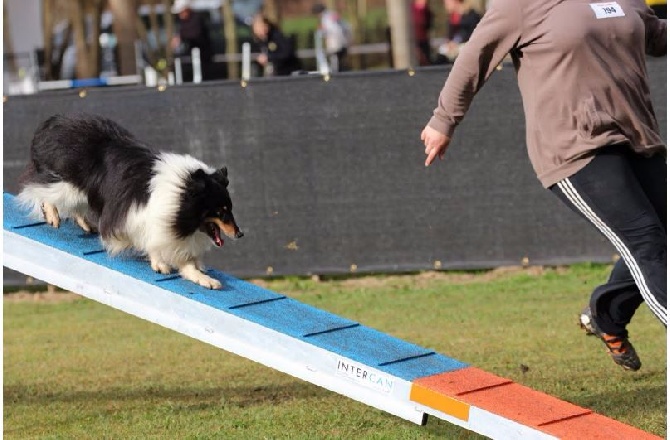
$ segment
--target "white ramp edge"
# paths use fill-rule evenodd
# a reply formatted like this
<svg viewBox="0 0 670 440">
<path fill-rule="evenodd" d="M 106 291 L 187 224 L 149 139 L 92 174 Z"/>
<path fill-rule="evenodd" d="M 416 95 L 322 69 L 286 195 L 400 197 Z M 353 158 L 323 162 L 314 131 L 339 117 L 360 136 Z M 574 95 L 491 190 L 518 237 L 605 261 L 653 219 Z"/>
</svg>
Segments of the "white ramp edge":
<svg viewBox="0 0 670 440">
<path fill-rule="evenodd" d="M 135 316 L 178 332 L 330 390 L 417 424 L 425 424 L 425 415 L 414 402 L 409 401 L 411 382 L 402 379 L 292 337 L 165 290 L 145 282 L 14 233 L 4 230 L 3 264 L 7 267 Z M 356 365 L 393 383 L 392 387 L 383 392 L 343 375 L 337 374 L 339 361 Z"/>
</svg>

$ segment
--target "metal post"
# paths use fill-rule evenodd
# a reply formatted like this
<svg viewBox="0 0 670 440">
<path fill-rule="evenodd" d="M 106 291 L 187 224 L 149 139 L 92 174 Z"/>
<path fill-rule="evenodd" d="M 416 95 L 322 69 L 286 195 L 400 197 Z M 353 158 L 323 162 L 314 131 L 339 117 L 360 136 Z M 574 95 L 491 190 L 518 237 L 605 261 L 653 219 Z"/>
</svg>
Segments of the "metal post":
<svg viewBox="0 0 670 440">
<path fill-rule="evenodd" d="M 181 60 L 178 56 L 174 59 L 175 71 L 175 82 L 178 86 L 179 85 L 183 83 L 182 66 Z"/>
<path fill-rule="evenodd" d="M 200 57 L 200 49 L 196 47 L 192 49 L 191 54 L 192 63 L 193 69 L 193 82 L 198 83 L 202 82 L 201 58 Z"/>
<path fill-rule="evenodd" d="M 145 66 L 144 71 L 145 85 L 148 87 L 155 87 L 157 84 L 157 73 L 155 69 L 152 68 L 154 67 L 149 66 Z"/>
<path fill-rule="evenodd" d="M 136 40 L 134 45 L 135 51 L 135 59 L 136 75 L 141 75 L 143 70 L 144 64 L 142 54 L 142 44 L 140 40 Z"/>
<path fill-rule="evenodd" d="M 241 78 L 243 81 L 247 81 L 250 79 L 251 55 L 251 50 L 250 43 L 246 42 L 242 46 L 242 73 Z"/>
</svg>

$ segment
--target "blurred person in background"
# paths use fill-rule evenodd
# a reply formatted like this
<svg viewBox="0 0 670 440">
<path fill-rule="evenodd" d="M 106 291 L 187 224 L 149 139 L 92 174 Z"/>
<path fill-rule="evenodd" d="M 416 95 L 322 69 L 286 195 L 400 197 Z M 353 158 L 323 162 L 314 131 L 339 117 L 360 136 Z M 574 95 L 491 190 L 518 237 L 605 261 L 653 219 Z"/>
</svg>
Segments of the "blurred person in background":
<svg viewBox="0 0 670 440">
<path fill-rule="evenodd" d="M 347 69 L 346 59 L 349 47 L 352 42 L 352 33 L 349 24 L 335 11 L 327 9 L 322 3 L 315 3 L 312 9 L 312 13 L 319 17 L 319 24 L 318 28 L 322 31 L 325 44 L 325 49 L 329 62 L 330 70 L 334 72 L 343 71 Z"/>
<path fill-rule="evenodd" d="M 579 314 L 579 324 L 585 331 L 601 340 L 614 363 L 629 371 L 639 370 L 641 362 L 629 338 L 627 327 L 639 306 L 644 302 L 663 325 L 667 327 L 667 151 L 652 104 L 646 65 L 646 55 L 660 57 L 667 54 L 667 26 L 642 0 L 620 0 L 604 3 L 521 0 L 491 0 L 487 10 L 467 44 L 462 47 L 439 96 L 437 107 L 421 134 L 426 156 L 425 167 L 444 156 L 456 129 L 463 119 L 475 96 L 505 57 L 511 56 L 523 104 L 528 155 L 540 183 L 571 209 L 593 225 L 614 247 L 620 255 L 607 280 L 593 290 L 588 304 Z"/>
<path fill-rule="evenodd" d="M 252 23 L 252 29 L 255 39 L 259 46 L 260 53 L 256 61 L 260 64 L 264 72 L 264 76 L 285 76 L 301 70 L 301 64 L 296 54 L 295 45 L 291 38 L 284 35 L 278 27 L 261 14 L 254 15 Z"/>
<path fill-rule="evenodd" d="M 427 0 L 413 0 L 412 5 L 412 15 L 419 62 L 420 66 L 430 65 L 432 59 L 430 41 L 430 29 L 432 28 L 433 18 L 433 14 Z"/>
<path fill-rule="evenodd" d="M 646 0 L 646 2 L 659 18 L 663 19 L 667 19 L 667 0 Z"/>
<path fill-rule="evenodd" d="M 193 48 L 198 48 L 200 52 L 202 75 L 203 80 L 208 80 L 211 76 L 213 64 L 213 49 L 210 34 L 210 29 L 209 24 L 205 16 L 197 12 L 192 9 L 190 0 L 176 0 L 172 7 L 171 12 L 177 15 L 177 26 L 178 34 L 173 37 L 171 43 L 172 47 L 178 55 L 190 56 Z"/>
<path fill-rule="evenodd" d="M 446 41 L 439 47 L 439 63 L 449 62 L 453 62 L 459 53 L 461 46 L 469 40 L 475 28 L 481 19 L 483 11 L 480 10 L 478 3 L 473 0 L 444 0 L 444 4 L 447 15 L 447 32 Z"/>
</svg>

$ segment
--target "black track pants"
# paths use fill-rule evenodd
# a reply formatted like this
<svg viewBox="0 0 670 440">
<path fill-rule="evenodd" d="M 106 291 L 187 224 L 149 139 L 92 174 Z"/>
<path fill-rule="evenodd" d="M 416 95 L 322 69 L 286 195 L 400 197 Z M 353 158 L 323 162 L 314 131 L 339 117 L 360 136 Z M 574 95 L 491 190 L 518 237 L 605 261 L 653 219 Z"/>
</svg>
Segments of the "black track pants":
<svg viewBox="0 0 670 440">
<path fill-rule="evenodd" d="M 666 237 L 667 183 L 665 154 L 647 157 L 634 153 L 626 144 L 602 148 L 590 163 L 580 171 L 550 187 L 551 191 L 575 211 L 594 225 L 615 247 L 621 258 L 615 265 L 608 281 L 594 290 L 590 303 L 597 322 L 603 332 L 614 335 L 627 337 L 626 326 L 630 321 L 639 305 L 644 301 L 663 324 L 667 327 L 667 264 Z"/>
</svg>

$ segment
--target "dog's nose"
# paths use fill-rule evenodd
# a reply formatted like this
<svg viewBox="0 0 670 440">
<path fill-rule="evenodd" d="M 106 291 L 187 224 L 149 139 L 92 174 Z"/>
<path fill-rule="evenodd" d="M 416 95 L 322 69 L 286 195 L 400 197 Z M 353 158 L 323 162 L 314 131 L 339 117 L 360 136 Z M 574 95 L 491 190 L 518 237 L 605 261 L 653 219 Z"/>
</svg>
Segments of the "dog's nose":
<svg viewBox="0 0 670 440">
<path fill-rule="evenodd" d="M 242 231 L 238 230 L 235 236 L 235 238 L 240 238 L 244 236 L 244 233 Z"/>
</svg>

